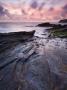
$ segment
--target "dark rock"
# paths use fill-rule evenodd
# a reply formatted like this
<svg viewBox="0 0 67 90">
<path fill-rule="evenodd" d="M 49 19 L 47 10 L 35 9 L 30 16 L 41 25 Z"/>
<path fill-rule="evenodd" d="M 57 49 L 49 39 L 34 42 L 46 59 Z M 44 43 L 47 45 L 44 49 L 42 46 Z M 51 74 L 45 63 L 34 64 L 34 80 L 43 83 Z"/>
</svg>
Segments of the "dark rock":
<svg viewBox="0 0 67 90">
<path fill-rule="evenodd" d="M 64 20 L 60 20 L 59 23 L 67 23 L 67 19 L 62 19 Z"/>
<path fill-rule="evenodd" d="M 31 31 L 29 32 L 19 32 L 5 33 L 0 33 L 0 52 L 1 52 L 7 49 L 17 45 L 17 44 L 21 42 L 21 43 L 25 42 L 30 39 L 32 39 L 32 38 L 34 35 L 35 31 Z"/>
<path fill-rule="evenodd" d="M 49 23 L 42 23 L 37 25 L 37 26 L 42 27 L 51 27 L 58 28 L 62 26 L 61 24 L 52 24 L 48 22 Z"/>
<path fill-rule="evenodd" d="M 2 50 L 0 53 L 0 90 L 67 90 L 67 68 L 66 64 L 67 54 L 66 50 L 64 48 L 50 49 L 48 48 L 51 46 L 47 47 L 40 45 L 38 39 L 40 40 L 41 39 L 37 37 L 31 41 L 25 41 L 28 39 L 33 37 L 33 32 L 31 36 L 31 33 L 24 32 L 24 34 L 17 32 L 19 33 L 10 33 L 10 36 L 9 34 L 1 34 L 0 45 L 0 50 Z M 46 42 L 45 45 L 48 45 L 49 42 Z M 22 42 L 18 42 L 21 40 L 22 40 Z M 7 48 L 4 51 L 3 49 Z M 42 49 L 43 49 L 45 51 L 43 52 Z M 26 38 L 23 39 L 23 37 L 24 37 Z M 17 37 L 18 39 L 18 40 L 16 39 Z M 42 53 L 40 54 L 41 51 L 43 54 Z M 1 36 L 3 35 L 3 37 Z M 36 42 L 37 40 L 37 44 Z M 23 41 L 24 40 L 24 43 Z"/>
<path fill-rule="evenodd" d="M 37 26 L 44 27 L 52 27 L 52 23 L 51 25 L 48 21 L 47 23 L 42 23 L 37 25 Z"/>
<path fill-rule="evenodd" d="M 22 31 L 24 32 L 16 32 L 4 33 L 0 33 L 0 37 L 10 37 L 8 38 L 13 37 L 17 37 L 15 38 L 20 37 L 28 35 L 29 36 L 33 36 L 35 32 L 35 30 L 28 32 Z"/>
</svg>

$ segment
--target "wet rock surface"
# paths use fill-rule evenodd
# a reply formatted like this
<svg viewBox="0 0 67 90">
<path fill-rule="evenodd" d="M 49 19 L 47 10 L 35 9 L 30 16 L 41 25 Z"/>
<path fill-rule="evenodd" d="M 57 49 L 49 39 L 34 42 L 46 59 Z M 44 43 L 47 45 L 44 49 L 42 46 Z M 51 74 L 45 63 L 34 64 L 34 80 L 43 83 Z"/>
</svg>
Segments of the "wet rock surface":
<svg viewBox="0 0 67 90">
<path fill-rule="evenodd" d="M 59 38 L 50 39 L 46 38 L 46 39 L 41 37 L 37 37 L 33 36 L 28 38 L 27 35 L 24 37 L 27 37 L 25 41 L 21 40 L 21 43 L 19 40 L 17 41 L 14 39 L 11 40 L 11 42 L 9 38 L 8 43 L 6 38 L 3 39 L 2 37 L 0 40 L 0 45 L 3 45 L 0 48 L 0 90 L 67 90 L 67 39 L 63 39 Z M 7 48 L 5 50 L 5 47 L 9 47 Z M 20 38 L 20 34 L 18 37 Z M 6 44 L 3 43 L 6 42 Z M 4 51 L 3 49 L 4 47 Z"/>
</svg>

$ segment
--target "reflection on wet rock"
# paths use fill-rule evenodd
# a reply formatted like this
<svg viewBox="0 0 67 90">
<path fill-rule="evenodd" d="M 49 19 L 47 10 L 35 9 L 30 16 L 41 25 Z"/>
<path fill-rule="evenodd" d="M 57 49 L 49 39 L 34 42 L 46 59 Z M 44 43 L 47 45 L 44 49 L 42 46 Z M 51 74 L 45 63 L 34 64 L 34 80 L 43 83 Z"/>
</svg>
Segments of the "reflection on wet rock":
<svg viewBox="0 0 67 90">
<path fill-rule="evenodd" d="M 0 48 L 0 80 L 0 90 L 67 90 L 67 39 L 56 38 L 52 39 L 44 38 L 35 36 L 33 37 L 32 35 L 31 39 L 30 37 L 25 39 L 25 41 L 19 42 L 19 40 L 17 41 L 13 40 L 6 42 L 7 39 L 3 38 L 0 39 L 1 41 L 0 45 L 2 44 L 4 46 L 5 46 L 3 50 L 2 46 Z M 10 42 L 11 44 L 13 46 L 10 46 Z M 9 46 L 10 47 L 6 48 L 5 47 Z M 4 43 L 5 41 L 6 43 L 6 44 Z M 28 40 L 30 39 L 30 41 Z M 20 36 L 19 37 L 20 39 Z"/>
</svg>

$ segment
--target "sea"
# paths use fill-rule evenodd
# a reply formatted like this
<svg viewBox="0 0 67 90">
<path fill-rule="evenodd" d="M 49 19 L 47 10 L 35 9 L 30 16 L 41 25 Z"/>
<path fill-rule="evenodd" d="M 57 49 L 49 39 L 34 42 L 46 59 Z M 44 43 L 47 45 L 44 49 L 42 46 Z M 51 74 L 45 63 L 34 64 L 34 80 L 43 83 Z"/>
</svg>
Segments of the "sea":
<svg viewBox="0 0 67 90">
<path fill-rule="evenodd" d="M 63 52 L 64 50 L 67 51 L 67 39 L 65 38 L 57 38 L 59 37 L 55 38 L 49 38 L 47 37 L 51 34 L 50 33 L 48 29 L 52 27 L 42 27 L 36 26 L 39 24 L 44 22 L 21 22 L 23 23 L 15 22 L 17 23 L 13 22 L 0 22 L 0 33 L 4 33 L 17 32 L 22 32 L 20 31 L 24 32 L 23 31 L 29 32 L 35 30 L 34 38 L 37 38 L 37 42 L 40 44 L 43 44 L 45 46 L 46 45 L 45 49 L 46 48 L 55 49 L 56 50 L 57 49 L 58 51 L 58 48 L 62 49 L 63 48 L 64 49 Z M 56 22 L 56 24 L 57 24 L 57 23 Z"/>
<path fill-rule="evenodd" d="M 43 37 L 47 37 L 47 34 L 48 34 L 47 31 L 48 27 L 38 27 L 37 25 L 41 23 L 42 22 L 20 22 L 22 23 L 16 22 L 17 23 L 13 22 L 15 23 L 11 22 L 13 23 L 9 22 L 0 22 L 0 33 L 4 33 L 15 32 L 26 31 L 27 32 L 35 30 L 36 32 L 35 31 L 35 36 Z M 42 34 L 46 33 L 45 35 Z"/>
</svg>

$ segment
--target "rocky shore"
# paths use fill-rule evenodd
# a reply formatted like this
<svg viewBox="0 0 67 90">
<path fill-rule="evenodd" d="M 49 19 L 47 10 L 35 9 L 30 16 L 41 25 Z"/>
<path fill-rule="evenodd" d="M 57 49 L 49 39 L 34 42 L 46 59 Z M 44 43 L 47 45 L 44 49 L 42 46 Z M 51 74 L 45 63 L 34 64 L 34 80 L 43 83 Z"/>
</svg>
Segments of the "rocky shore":
<svg viewBox="0 0 67 90">
<path fill-rule="evenodd" d="M 37 26 L 42 27 L 50 27 L 50 29 L 46 29 L 50 31 L 49 38 L 58 38 L 56 37 L 63 38 L 67 38 L 67 24 L 60 24 L 63 23 L 67 23 L 67 19 L 63 19 L 65 20 L 61 20 L 56 24 L 52 24 L 48 22 L 46 23 L 42 23 L 37 25 Z"/>
<path fill-rule="evenodd" d="M 37 37 L 34 36 L 35 31 L 31 31 L 33 32 L 20 32 L 4 34 L 0 34 L 0 90 L 66 90 L 67 88 L 67 39 L 64 38 L 64 39 L 57 38 L 53 39 L 44 39 Z"/>
<path fill-rule="evenodd" d="M 60 20 L 59 23 L 67 23 L 67 19 L 62 19 L 64 20 Z"/>
<path fill-rule="evenodd" d="M 20 32 L 6 33 L 0 33 L 0 52 L 4 51 L 4 50 L 14 46 L 15 45 L 16 45 L 21 42 L 24 42 L 28 40 L 34 35 L 35 31 L 30 31 L 32 32 Z"/>
</svg>

